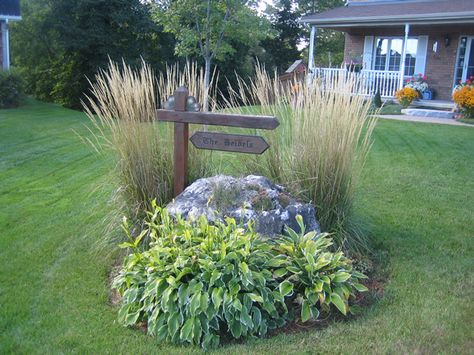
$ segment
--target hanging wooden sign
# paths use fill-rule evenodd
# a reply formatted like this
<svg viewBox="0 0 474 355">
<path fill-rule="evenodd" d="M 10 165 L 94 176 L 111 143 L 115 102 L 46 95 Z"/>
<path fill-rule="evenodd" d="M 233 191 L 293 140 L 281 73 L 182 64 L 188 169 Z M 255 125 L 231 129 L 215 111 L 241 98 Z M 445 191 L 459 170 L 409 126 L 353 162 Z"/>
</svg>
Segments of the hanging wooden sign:
<svg viewBox="0 0 474 355">
<path fill-rule="evenodd" d="M 246 135 L 229 134 L 212 132 L 195 132 L 190 139 L 193 144 L 196 148 L 203 149 L 224 151 L 255 154 L 262 154 L 270 147 L 263 137 Z"/>
<path fill-rule="evenodd" d="M 189 124 L 200 124 L 272 130 L 279 126 L 279 122 L 275 117 L 267 116 L 198 112 L 200 106 L 193 97 L 189 96 L 188 88 L 181 87 L 176 90 L 174 95 L 170 97 L 164 105 L 165 109 L 160 109 L 155 113 L 158 121 L 174 122 L 174 193 L 176 197 L 186 188 L 189 130 Z M 255 154 L 262 154 L 270 147 L 261 136 L 240 135 L 211 132 L 197 132 L 191 137 L 191 141 L 196 148 Z"/>
</svg>

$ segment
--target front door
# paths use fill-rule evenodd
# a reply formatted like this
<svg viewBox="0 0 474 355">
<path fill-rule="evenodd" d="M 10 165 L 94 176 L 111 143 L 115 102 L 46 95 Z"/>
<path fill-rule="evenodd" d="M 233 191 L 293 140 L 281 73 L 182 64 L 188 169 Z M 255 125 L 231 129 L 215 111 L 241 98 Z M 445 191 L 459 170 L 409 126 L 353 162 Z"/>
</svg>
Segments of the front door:
<svg viewBox="0 0 474 355">
<path fill-rule="evenodd" d="M 474 37 L 462 36 L 460 40 L 457 62 L 456 63 L 456 70 L 455 85 L 459 84 L 460 82 L 464 82 L 474 76 Z"/>
</svg>

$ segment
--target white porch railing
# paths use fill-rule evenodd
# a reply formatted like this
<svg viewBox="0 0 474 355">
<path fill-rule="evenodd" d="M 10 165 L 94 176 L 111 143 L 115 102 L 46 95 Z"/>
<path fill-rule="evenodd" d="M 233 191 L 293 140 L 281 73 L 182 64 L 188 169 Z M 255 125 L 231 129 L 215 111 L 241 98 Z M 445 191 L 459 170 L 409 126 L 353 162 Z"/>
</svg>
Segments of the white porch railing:
<svg viewBox="0 0 474 355">
<path fill-rule="evenodd" d="M 400 71 L 361 70 L 360 72 L 352 72 L 342 68 L 314 68 L 311 74 L 312 76 L 312 80 L 318 79 L 324 87 L 332 87 L 337 80 L 354 80 L 353 93 L 366 96 L 371 96 L 375 95 L 377 91 L 380 91 L 381 97 L 388 98 L 394 97 L 396 91 L 398 90 L 400 78 Z"/>
</svg>

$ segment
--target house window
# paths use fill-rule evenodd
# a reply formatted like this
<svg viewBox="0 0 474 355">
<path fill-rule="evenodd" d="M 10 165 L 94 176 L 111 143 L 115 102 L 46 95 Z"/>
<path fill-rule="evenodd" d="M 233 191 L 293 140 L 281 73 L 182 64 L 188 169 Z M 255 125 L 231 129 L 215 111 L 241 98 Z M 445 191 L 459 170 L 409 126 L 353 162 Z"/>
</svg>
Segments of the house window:
<svg viewBox="0 0 474 355">
<path fill-rule="evenodd" d="M 403 48 L 403 38 L 377 38 L 375 42 L 374 59 L 374 70 L 391 71 L 400 71 L 401 59 Z M 415 69 L 417 48 L 418 46 L 418 39 L 414 38 L 409 38 L 407 44 L 405 59 L 405 76 L 410 76 L 414 75 Z"/>
</svg>

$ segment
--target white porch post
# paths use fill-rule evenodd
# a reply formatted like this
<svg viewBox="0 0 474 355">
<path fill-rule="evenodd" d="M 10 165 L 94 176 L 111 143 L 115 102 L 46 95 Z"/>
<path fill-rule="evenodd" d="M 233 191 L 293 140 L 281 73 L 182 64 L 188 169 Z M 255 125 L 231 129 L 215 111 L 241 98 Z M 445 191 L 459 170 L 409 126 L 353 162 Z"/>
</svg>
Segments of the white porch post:
<svg viewBox="0 0 474 355">
<path fill-rule="evenodd" d="M 410 28 L 410 24 L 405 24 L 405 35 L 404 39 L 403 44 L 401 59 L 399 85 L 399 89 L 403 88 L 404 84 L 405 61 L 407 45 Z"/>
<path fill-rule="evenodd" d="M 8 19 L 7 19 L 1 24 L 2 42 L 2 47 L 3 65 L 3 69 L 8 70 L 10 67 L 10 63 L 9 42 L 9 38 Z"/>
<path fill-rule="evenodd" d="M 314 68 L 314 52 L 316 33 L 317 31 L 315 26 L 312 26 L 311 29 L 310 36 L 309 49 L 308 66 L 309 72 L 307 76 L 308 85 L 311 81 L 312 81 Z"/>
</svg>

